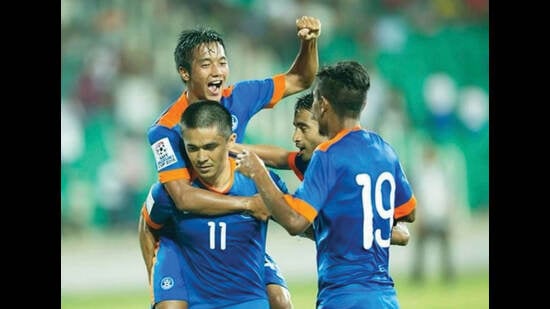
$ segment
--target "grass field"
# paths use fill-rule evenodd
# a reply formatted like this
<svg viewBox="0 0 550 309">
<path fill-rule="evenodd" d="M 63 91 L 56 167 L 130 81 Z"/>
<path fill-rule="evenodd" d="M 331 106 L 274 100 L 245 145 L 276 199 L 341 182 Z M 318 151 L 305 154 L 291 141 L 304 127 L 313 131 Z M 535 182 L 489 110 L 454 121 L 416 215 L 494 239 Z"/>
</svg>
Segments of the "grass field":
<svg viewBox="0 0 550 309">
<path fill-rule="evenodd" d="M 466 274 L 462 273 L 453 284 L 447 285 L 442 284 L 438 278 L 429 278 L 423 285 L 415 286 L 405 277 L 394 277 L 400 303 L 402 309 L 482 309 L 489 308 L 489 277 L 487 269 Z M 63 309 L 131 309 L 148 308 L 148 291 L 132 291 L 105 293 L 96 292 L 92 293 L 61 293 L 61 304 Z M 316 282 L 306 281 L 288 281 L 295 309 L 310 309 L 315 307 Z"/>
</svg>

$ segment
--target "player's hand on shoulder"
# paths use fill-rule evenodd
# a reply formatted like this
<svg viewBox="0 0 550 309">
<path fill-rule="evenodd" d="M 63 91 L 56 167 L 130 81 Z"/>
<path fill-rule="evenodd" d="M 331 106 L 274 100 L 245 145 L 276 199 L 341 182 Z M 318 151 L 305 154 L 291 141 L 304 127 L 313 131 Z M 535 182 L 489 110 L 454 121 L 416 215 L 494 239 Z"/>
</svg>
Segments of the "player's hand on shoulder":
<svg viewBox="0 0 550 309">
<path fill-rule="evenodd" d="M 319 37 L 321 33 L 321 24 L 320 20 L 314 17 L 306 16 L 302 16 L 296 20 L 297 34 L 300 39 L 307 40 L 315 39 Z"/>
</svg>

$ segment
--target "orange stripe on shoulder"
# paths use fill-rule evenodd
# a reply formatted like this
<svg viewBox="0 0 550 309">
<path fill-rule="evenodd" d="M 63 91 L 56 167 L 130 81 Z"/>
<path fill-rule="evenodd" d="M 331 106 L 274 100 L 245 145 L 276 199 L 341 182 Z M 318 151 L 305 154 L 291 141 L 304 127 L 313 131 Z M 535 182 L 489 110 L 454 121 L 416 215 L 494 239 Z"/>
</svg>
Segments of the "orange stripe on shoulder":
<svg viewBox="0 0 550 309">
<path fill-rule="evenodd" d="M 222 92 L 222 96 L 225 97 L 229 97 L 232 93 L 232 91 L 234 87 L 233 85 L 232 85 L 228 87 L 223 89 Z"/>
<path fill-rule="evenodd" d="M 318 145 L 317 149 L 321 150 L 322 151 L 327 151 L 330 146 L 331 146 L 340 140 L 346 135 L 351 132 L 354 131 L 360 130 L 362 128 L 358 125 L 350 129 L 344 129 L 337 133 L 333 138 L 326 141 Z"/>
<path fill-rule="evenodd" d="M 413 195 L 408 201 L 399 207 L 396 207 L 395 210 L 394 214 L 394 218 L 397 219 L 401 218 L 410 214 L 416 206 L 417 202 L 415 196 Z"/>
<path fill-rule="evenodd" d="M 166 127 L 171 128 L 180 122 L 181 116 L 187 107 L 189 106 L 185 90 L 176 101 L 159 119 L 158 124 Z"/>
<path fill-rule="evenodd" d="M 311 224 L 317 215 L 317 213 L 316 209 L 306 202 L 300 199 L 294 197 L 286 193 L 283 197 L 289 206 L 301 215 L 305 217 Z"/>
<path fill-rule="evenodd" d="M 265 108 L 271 108 L 275 106 L 283 97 L 286 86 L 285 83 L 285 74 L 281 73 L 273 76 L 274 88 L 273 94 L 271 99 L 269 103 Z"/>
<path fill-rule="evenodd" d="M 152 221 L 150 217 L 145 204 L 144 204 L 142 208 L 141 213 L 144 219 L 148 226 L 156 230 L 159 230 L 163 226 L 162 224 L 158 224 Z"/>
<path fill-rule="evenodd" d="M 192 179 L 191 178 L 190 174 L 187 168 L 181 168 L 177 169 L 159 172 L 158 177 L 159 175 L 159 182 L 161 183 L 165 183 L 169 181 L 183 179 L 188 180 Z"/>
<path fill-rule="evenodd" d="M 321 151 L 325 151 L 334 143 L 330 140 L 326 140 L 328 141 L 325 141 L 319 144 L 316 148 L 317 149 Z"/>
</svg>

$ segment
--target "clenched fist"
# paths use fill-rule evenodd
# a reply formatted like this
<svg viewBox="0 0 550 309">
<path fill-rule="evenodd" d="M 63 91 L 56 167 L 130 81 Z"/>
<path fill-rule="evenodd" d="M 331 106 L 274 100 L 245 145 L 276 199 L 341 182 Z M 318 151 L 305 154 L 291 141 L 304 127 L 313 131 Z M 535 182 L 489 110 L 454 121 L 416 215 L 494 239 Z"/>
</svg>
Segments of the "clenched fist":
<svg viewBox="0 0 550 309">
<path fill-rule="evenodd" d="M 304 40 L 308 40 L 315 39 L 319 37 L 321 33 L 321 23 L 319 19 L 312 17 L 306 16 L 302 16 L 296 20 L 297 32 L 298 37 Z"/>
</svg>

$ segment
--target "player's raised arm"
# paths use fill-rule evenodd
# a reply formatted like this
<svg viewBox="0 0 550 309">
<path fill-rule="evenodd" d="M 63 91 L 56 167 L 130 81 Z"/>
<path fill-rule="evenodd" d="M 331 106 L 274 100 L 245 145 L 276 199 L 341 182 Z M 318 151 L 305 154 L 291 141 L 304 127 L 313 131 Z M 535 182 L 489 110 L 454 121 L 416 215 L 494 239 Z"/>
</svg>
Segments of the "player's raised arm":
<svg viewBox="0 0 550 309">
<path fill-rule="evenodd" d="M 302 91 L 311 86 L 313 82 L 319 66 L 318 53 L 318 47 L 317 40 L 321 32 L 321 23 L 319 19 L 307 16 L 302 16 L 296 20 L 297 34 L 301 41 L 300 48 L 296 57 L 290 68 L 285 75 L 285 91 L 283 97 Z"/>
</svg>

